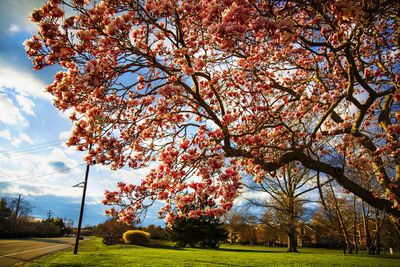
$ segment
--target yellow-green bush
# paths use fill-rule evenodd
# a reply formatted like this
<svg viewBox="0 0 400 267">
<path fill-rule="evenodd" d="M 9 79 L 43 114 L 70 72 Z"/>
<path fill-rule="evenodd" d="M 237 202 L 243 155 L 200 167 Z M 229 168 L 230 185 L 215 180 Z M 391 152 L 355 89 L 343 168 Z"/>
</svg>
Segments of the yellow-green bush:
<svg viewBox="0 0 400 267">
<path fill-rule="evenodd" d="M 122 237 L 123 237 L 124 242 L 128 244 L 143 245 L 149 243 L 151 239 L 150 234 L 150 233 L 144 231 L 136 230 L 129 230 L 124 233 Z"/>
</svg>

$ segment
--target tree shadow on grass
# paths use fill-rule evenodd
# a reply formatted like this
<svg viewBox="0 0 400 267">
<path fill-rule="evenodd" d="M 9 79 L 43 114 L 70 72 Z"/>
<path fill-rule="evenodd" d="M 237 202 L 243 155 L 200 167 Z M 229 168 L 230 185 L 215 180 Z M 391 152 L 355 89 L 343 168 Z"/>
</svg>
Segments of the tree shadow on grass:
<svg viewBox="0 0 400 267">
<path fill-rule="evenodd" d="M 236 252 L 240 252 L 259 253 L 288 253 L 285 251 L 277 251 L 261 250 L 247 249 L 249 250 L 244 249 L 224 248 L 192 248 L 201 250 L 203 249 L 219 251 Z M 151 243 L 144 246 L 145 247 L 158 249 L 177 250 L 183 250 L 186 248 L 184 247 L 177 247 L 170 244 L 167 244 L 159 242 L 157 243 Z"/>
<path fill-rule="evenodd" d="M 375 257 L 386 258 L 400 260 L 400 255 L 371 255 L 365 254 L 369 257 Z M 352 255 L 356 255 L 358 254 L 354 254 Z"/>
<path fill-rule="evenodd" d="M 242 252 L 259 253 L 288 253 L 285 251 L 278 251 L 262 250 L 258 250 L 248 249 L 250 250 L 243 249 L 225 248 L 217 248 L 213 250 L 220 251 L 237 252 Z"/>
<path fill-rule="evenodd" d="M 98 266 L 98 264 L 96 263 L 88 265 L 89 264 L 72 264 L 56 263 L 52 263 L 48 265 L 44 265 L 46 266 L 57 267 L 81 267 L 86 266 L 84 267 L 89 266 Z"/>
<path fill-rule="evenodd" d="M 177 250 L 183 250 L 183 248 L 174 246 L 173 244 L 167 243 L 162 241 L 160 242 L 155 241 L 155 243 L 152 239 L 151 243 L 143 245 L 133 245 L 122 243 L 118 245 L 121 245 L 121 249 L 131 249 L 150 248 L 158 249 Z"/>
<path fill-rule="evenodd" d="M 149 244 L 145 245 L 145 247 L 159 249 L 178 250 L 183 250 L 184 248 L 174 246 L 165 244 L 161 244 L 157 243 L 158 244 Z"/>
<path fill-rule="evenodd" d="M 220 265 L 223 266 L 237 266 L 237 264 L 231 264 L 226 262 L 222 263 L 219 263 L 211 261 L 195 260 L 195 263 L 204 264 L 216 266 Z"/>
</svg>

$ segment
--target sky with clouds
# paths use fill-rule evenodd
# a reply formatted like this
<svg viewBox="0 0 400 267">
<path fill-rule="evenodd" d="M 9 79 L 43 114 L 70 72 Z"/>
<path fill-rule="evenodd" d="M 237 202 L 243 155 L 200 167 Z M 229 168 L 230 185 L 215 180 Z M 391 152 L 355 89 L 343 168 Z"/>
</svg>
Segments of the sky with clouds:
<svg viewBox="0 0 400 267">
<path fill-rule="evenodd" d="M 28 20 L 28 16 L 34 8 L 38 8 L 44 4 L 45 0 L 0 0 L 0 196 L 15 197 L 19 194 L 34 206 L 32 216 L 43 219 L 50 210 L 54 216 L 73 220 L 77 225 L 82 192 L 82 188 L 72 186 L 84 181 L 85 165 L 82 159 L 85 155 L 77 152 L 72 148 L 68 148 L 64 145 L 73 127 L 67 116 L 56 110 L 52 103 L 51 96 L 45 92 L 46 86 L 52 82 L 53 75 L 60 70 L 57 66 L 38 71 L 31 70 L 32 64 L 26 53 L 22 43 L 36 31 L 36 26 Z M 90 169 L 83 225 L 92 225 L 100 223 L 107 219 L 103 212 L 105 208 L 101 203 L 105 189 L 113 189 L 118 181 L 123 181 L 133 183 L 146 174 L 146 169 L 132 171 L 127 169 L 111 172 L 107 166 L 100 166 L 94 165 Z M 144 224 L 153 224 L 164 225 L 163 221 L 157 219 L 158 206 L 147 214 Z"/>
</svg>

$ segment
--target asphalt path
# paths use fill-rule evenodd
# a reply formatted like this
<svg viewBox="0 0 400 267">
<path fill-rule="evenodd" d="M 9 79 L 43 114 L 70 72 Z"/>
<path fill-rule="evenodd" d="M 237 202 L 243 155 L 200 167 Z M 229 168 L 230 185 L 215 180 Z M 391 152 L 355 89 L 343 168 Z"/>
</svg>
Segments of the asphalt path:
<svg viewBox="0 0 400 267">
<path fill-rule="evenodd" d="M 75 244 L 75 237 L 63 237 L 61 238 L 37 238 L 15 239 L 0 239 L 0 267 L 11 266 L 20 262 L 28 262 L 33 259 L 40 256 L 71 247 Z"/>
</svg>

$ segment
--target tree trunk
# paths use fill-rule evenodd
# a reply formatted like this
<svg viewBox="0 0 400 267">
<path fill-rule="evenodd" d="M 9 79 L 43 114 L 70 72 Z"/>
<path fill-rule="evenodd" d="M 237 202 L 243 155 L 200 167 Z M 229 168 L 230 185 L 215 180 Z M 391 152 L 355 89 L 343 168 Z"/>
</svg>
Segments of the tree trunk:
<svg viewBox="0 0 400 267">
<path fill-rule="evenodd" d="M 352 254 L 352 246 L 349 240 L 349 237 L 344 223 L 342 215 L 339 208 L 338 200 L 337 200 L 332 187 L 332 185 L 330 182 L 330 187 L 335 203 L 335 209 L 337 216 L 339 224 L 339 228 L 342 235 L 343 240 L 345 245 L 344 252 L 345 254 L 345 249 L 347 249 L 348 253 L 351 254 Z"/>
<path fill-rule="evenodd" d="M 297 252 L 296 244 L 296 240 L 295 231 L 289 230 L 288 237 L 288 248 L 287 252 Z"/>
<path fill-rule="evenodd" d="M 353 216 L 354 214 L 353 221 L 353 230 L 354 230 L 353 234 L 353 238 L 355 253 L 358 254 L 358 247 L 357 230 L 357 220 L 356 203 L 356 197 L 354 194 L 353 203 Z"/>
<path fill-rule="evenodd" d="M 288 233 L 288 248 L 287 252 L 297 252 L 296 243 L 296 234 L 295 215 L 295 210 L 293 198 L 289 198 L 289 210 Z"/>
<path fill-rule="evenodd" d="M 16 225 L 17 226 L 18 215 L 20 202 L 21 198 L 21 194 L 19 194 L 18 200 L 15 213 L 13 225 L 13 233 L 15 238 L 17 238 L 17 230 L 15 229 L 17 229 Z"/>
<path fill-rule="evenodd" d="M 366 239 L 366 243 L 368 254 L 372 255 L 375 254 L 375 247 L 372 243 L 372 242 L 369 230 L 368 223 L 368 219 L 365 210 L 365 205 L 363 200 L 362 202 L 362 209 L 363 219 L 364 231 Z"/>
<path fill-rule="evenodd" d="M 374 239 L 376 246 L 376 254 L 379 255 L 380 255 L 381 247 L 380 237 L 381 223 L 379 211 L 376 208 L 375 210 L 375 227 L 376 233 L 374 237 Z"/>
<path fill-rule="evenodd" d="M 344 222 L 339 209 L 340 208 L 336 207 L 336 210 L 339 222 L 339 226 L 341 229 L 342 234 L 346 249 L 349 254 L 352 254 L 352 246 L 349 240 L 348 234 L 344 224 Z"/>
</svg>

